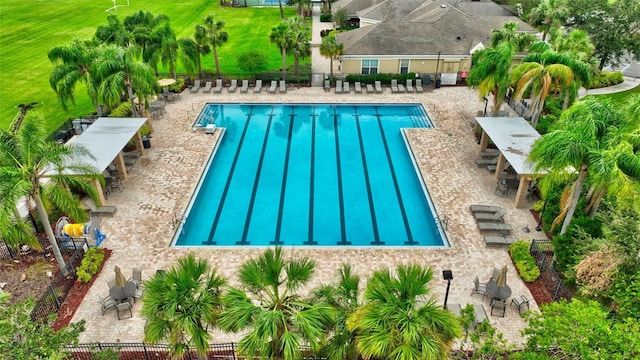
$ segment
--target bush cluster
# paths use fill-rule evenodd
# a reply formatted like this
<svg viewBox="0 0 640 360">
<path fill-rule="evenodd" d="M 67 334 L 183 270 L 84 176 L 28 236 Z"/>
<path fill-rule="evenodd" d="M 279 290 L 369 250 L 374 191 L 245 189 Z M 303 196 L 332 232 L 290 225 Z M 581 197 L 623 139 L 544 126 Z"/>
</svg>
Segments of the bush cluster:
<svg viewBox="0 0 640 360">
<path fill-rule="evenodd" d="M 78 281 L 84 283 L 89 282 L 93 275 L 97 274 L 104 259 L 105 254 L 103 249 L 101 248 L 92 247 L 87 250 L 83 259 L 81 263 L 81 266 L 76 269 L 76 273 Z"/>
<path fill-rule="evenodd" d="M 612 72 L 602 71 L 597 73 L 592 77 L 590 85 L 590 89 L 594 89 L 606 87 L 616 85 L 622 83 L 624 80 L 622 72 Z"/>
<path fill-rule="evenodd" d="M 185 85 L 185 79 L 181 77 L 177 78 L 175 83 L 169 86 L 168 85 L 168 90 L 175 93 L 179 93 L 184 89 Z"/>
<path fill-rule="evenodd" d="M 345 81 L 352 82 L 352 83 L 359 82 L 367 84 L 373 84 L 377 81 L 379 81 L 383 84 L 390 84 L 392 79 L 398 80 L 398 83 L 405 84 L 407 79 L 412 79 L 412 80 L 416 78 L 415 73 L 407 73 L 405 74 L 370 74 L 366 75 L 358 74 L 351 74 L 346 76 Z"/>
<path fill-rule="evenodd" d="M 114 109 L 113 109 L 109 115 L 109 117 L 115 117 L 120 118 L 125 117 L 129 117 L 133 114 L 130 103 L 127 100 L 119 105 Z"/>
<path fill-rule="evenodd" d="M 530 253 L 529 248 L 529 243 L 523 240 L 519 240 L 509 246 L 510 255 L 515 264 L 521 278 L 526 282 L 533 282 L 541 275 L 533 257 Z"/>
<path fill-rule="evenodd" d="M 332 20 L 332 14 L 328 13 L 330 14 L 321 14 L 320 17 L 320 21 L 323 22 L 331 22 Z"/>
</svg>

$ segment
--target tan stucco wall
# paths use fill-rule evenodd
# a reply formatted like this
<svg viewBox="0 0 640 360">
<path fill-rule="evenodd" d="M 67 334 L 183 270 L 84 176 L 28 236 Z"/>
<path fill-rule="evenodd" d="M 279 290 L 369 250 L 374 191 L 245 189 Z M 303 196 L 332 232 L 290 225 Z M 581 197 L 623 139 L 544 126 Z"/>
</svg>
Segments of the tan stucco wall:
<svg viewBox="0 0 640 360">
<path fill-rule="evenodd" d="M 424 74 L 435 74 L 437 69 L 437 73 L 449 73 L 469 71 L 470 63 L 470 59 L 459 59 L 455 61 L 440 59 L 439 66 L 437 59 L 412 59 L 409 63 L 409 72 Z M 396 59 L 380 59 L 379 62 L 378 73 L 399 73 L 400 60 Z M 342 59 L 342 74 L 359 74 L 361 71 L 361 59 Z"/>
</svg>

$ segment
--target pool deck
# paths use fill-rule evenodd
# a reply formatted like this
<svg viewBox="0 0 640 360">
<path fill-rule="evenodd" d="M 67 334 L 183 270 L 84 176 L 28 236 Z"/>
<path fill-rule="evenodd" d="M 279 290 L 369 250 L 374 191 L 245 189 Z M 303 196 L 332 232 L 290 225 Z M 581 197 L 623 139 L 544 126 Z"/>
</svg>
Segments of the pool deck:
<svg viewBox="0 0 640 360">
<path fill-rule="evenodd" d="M 175 215 L 184 213 L 217 137 L 192 130 L 191 125 L 206 102 L 337 103 L 423 103 L 436 128 L 407 130 L 407 135 L 437 211 L 449 218 L 447 233 L 451 248 L 286 248 L 296 256 L 309 256 L 318 263 L 311 287 L 333 281 L 342 262 L 348 260 L 358 274 L 365 278 L 377 269 L 407 263 L 417 263 L 433 267 L 432 293 L 438 303 L 443 303 L 446 284 L 441 275 L 445 268 L 453 272 L 448 304 L 484 304 L 488 315 L 490 311 L 489 300 L 476 295 L 469 296 L 476 275 L 483 281 L 487 281 L 494 267 L 508 266 L 508 282 L 515 296 L 532 296 L 519 278 L 505 247 L 486 247 L 469 210 L 469 204 L 499 205 L 507 209 L 506 222 L 514 228 L 511 236 L 519 238 L 543 238 L 544 234 L 534 230 L 536 224 L 528 209 L 515 209 L 513 193 L 504 197 L 494 195 L 496 180 L 486 169 L 477 168 L 475 161 L 479 147 L 473 134 L 472 122 L 476 112 L 484 107 L 473 90 L 463 87 L 428 88 L 424 94 L 394 94 L 387 88 L 383 94 L 336 94 L 316 88 L 288 89 L 287 94 L 268 94 L 264 88 L 261 94 L 228 94 L 225 88 L 221 94 L 182 93 L 180 99 L 166 106 L 167 113 L 163 119 L 153 121 L 152 148 L 136 163 L 122 191 L 116 191 L 109 197 L 108 204 L 118 206 L 118 212 L 112 218 L 102 218 L 102 231 L 108 235 L 102 246 L 114 250 L 112 255 L 72 320 L 86 320 L 86 329 L 80 336 L 80 342 L 139 342 L 143 340 L 144 319 L 139 314 L 142 305 L 139 300 L 133 307 L 133 318 L 118 321 L 114 311 L 102 316 L 94 297 L 108 295 L 107 281 L 114 276 L 113 269 L 116 264 L 128 275 L 135 266 L 143 269 L 143 280 L 151 277 L 157 270 L 171 267 L 177 258 L 188 253 L 189 249 L 168 247 L 174 233 L 172 222 Z M 229 249 L 197 248 L 196 255 L 206 259 L 233 283 L 237 281 L 234 276 L 240 264 L 247 259 L 260 253 L 263 249 L 250 247 Z M 489 320 L 512 342 L 521 344 L 520 330 L 526 325 L 514 307 L 508 307 L 506 317 L 489 316 Z M 214 342 L 237 341 L 239 336 L 232 334 L 214 334 Z M 531 228 L 531 233 L 521 232 L 524 227 Z"/>
</svg>

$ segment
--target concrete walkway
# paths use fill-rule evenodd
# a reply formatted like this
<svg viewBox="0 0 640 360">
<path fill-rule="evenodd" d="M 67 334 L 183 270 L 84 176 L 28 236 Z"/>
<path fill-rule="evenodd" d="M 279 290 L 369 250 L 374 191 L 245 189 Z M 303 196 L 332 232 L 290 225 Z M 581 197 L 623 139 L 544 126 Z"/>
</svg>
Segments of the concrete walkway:
<svg viewBox="0 0 640 360">
<path fill-rule="evenodd" d="M 578 95 L 580 99 L 588 95 L 598 95 L 609 94 L 627 91 L 632 89 L 640 85 L 640 79 L 625 76 L 623 82 L 617 85 L 596 89 L 592 89 L 588 90 L 583 88 L 580 89 Z"/>
<path fill-rule="evenodd" d="M 312 81 L 312 86 L 322 86 L 322 82 L 324 77 L 323 74 L 329 74 L 331 64 L 330 60 L 322 56 L 320 53 L 319 47 L 322 41 L 320 34 L 321 31 L 327 29 L 332 29 L 334 25 L 330 22 L 320 22 L 321 7 L 317 6 L 314 6 L 312 12 L 312 35 L 311 44 L 312 48 L 311 52 L 312 74 L 313 72 Z M 339 61 L 334 61 L 333 68 L 334 66 L 334 75 L 337 71 Z"/>
</svg>

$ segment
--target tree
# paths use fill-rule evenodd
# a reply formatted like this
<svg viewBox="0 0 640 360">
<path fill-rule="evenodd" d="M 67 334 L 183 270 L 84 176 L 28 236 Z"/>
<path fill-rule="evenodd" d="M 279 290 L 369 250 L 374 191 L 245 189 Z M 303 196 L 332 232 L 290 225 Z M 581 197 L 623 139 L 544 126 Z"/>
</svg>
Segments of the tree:
<svg viewBox="0 0 640 360">
<path fill-rule="evenodd" d="M 612 359 L 631 359 L 640 357 L 640 326 L 638 322 L 630 319 L 624 320 L 617 320 L 610 316 L 610 311 L 594 301 L 582 301 L 575 298 L 570 302 L 555 302 L 541 306 L 542 313 L 528 312 L 527 320 L 530 326 L 522 331 L 527 339 L 526 347 L 522 355 L 539 356 L 542 348 L 550 359 L 599 359 L 603 358 Z"/>
<path fill-rule="evenodd" d="M 512 44 L 517 52 L 520 52 L 524 50 L 536 40 L 536 36 L 530 33 L 517 32 L 519 26 L 514 22 L 507 22 L 509 23 L 504 23 L 502 29 L 492 29 L 490 36 L 490 47 L 496 48 L 501 43 L 508 43 Z"/>
<path fill-rule="evenodd" d="M 547 36 L 551 29 L 559 28 L 566 23 L 568 16 L 567 0 L 543 0 L 529 13 L 529 20 L 531 24 L 543 33 L 542 41 L 545 41 Z"/>
<path fill-rule="evenodd" d="M 342 7 L 337 10 L 334 13 L 332 17 L 334 25 L 334 28 L 337 29 L 344 27 L 348 18 L 348 14 L 346 8 Z"/>
<path fill-rule="evenodd" d="M 98 116 L 102 116 L 98 93 L 98 85 L 94 67 L 95 61 L 99 53 L 95 42 L 86 40 L 74 39 L 70 44 L 62 46 L 56 46 L 49 50 L 48 55 L 49 60 L 55 65 L 50 76 L 50 85 L 57 94 L 60 101 L 65 110 L 68 101 L 75 105 L 74 97 L 76 87 L 78 83 L 84 83 L 87 88 L 87 92 L 95 107 Z"/>
<path fill-rule="evenodd" d="M 281 18 L 281 20 L 284 20 L 285 19 L 284 14 L 282 3 L 282 0 L 278 0 L 279 7 Z"/>
<path fill-rule="evenodd" d="M 156 28 L 154 30 L 151 34 L 152 43 L 151 47 L 153 54 L 152 59 L 158 59 L 162 64 L 162 65 L 169 68 L 170 76 L 175 79 L 176 77 L 176 67 L 178 56 L 178 44 L 175 33 L 171 28 L 169 23 L 164 23 L 163 25 Z M 157 66 L 155 66 L 156 70 L 156 76 L 157 74 Z"/>
<path fill-rule="evenodd" d="M 101 43 L 106 44 L 115 45 L 123 47 L 128 47 L 133 41 L 133 39 L 130 32 L 126 29 L 117 16 L 112 14 L 107 16 L 107 24 L 98 26 L 94 37 Z"/>
<path fill-rule="evenodd" d="M 61 211 L 77 222 L 83 222 L 87 220 L 87 215 L 81 207 L 78 199 L 68 190 L 71 188 L 78 189 L 90 195 L 94 200 L 99 202 L 97 190 L 92 185 L 91 180 L 101 177 L 97 169 L 85 162 L 92 155 L 83 147 L 73 143 L 62 146 L 47 140 L 48 135 L 41 125 L 44 121 L 40 116 L 28 114 L 15 136 L 14 141 L 3 141 L 0 145 L 0 156 L 3 160 L 0 164 L 0 186 L 4 208 L 15 207 L 17 200 L 27 197 L 33 200 L 56 260 L 62 272 L 66 275 L 68 272 L 51 226 L 46 206 L 53 206 Z"/>
<path fill-rule="evenodd" d="M 514 47 L 510 42 L 501 42 L 495 48 L 491 47 L 485 48 L 473 54 L 472 59 L 472 66 L 467 79 L 467 85 L 476 87 L 481 98 L 484 98 L 490 94 L 493 94 L 493 108 L 491 114 L 493 116 L 497 115 L 504 101 L 505 96 L 510 87 L 510 70 L 513 57 L 515 52 Z"/>
<path fill-rule="evenodd" d="M 327 303 L 334 308 L 336 312 L 335 317 L 325 331 L 329 336 L 323 342 L 321 352 L 328 360 L 357 360 L 359 356 L 356 346 L 356 332 L 348 330 L 347 323 L 347 319 L 357 310 L 360 305 L 358 299 L 360 278 L 352 272 L 350 264 L 343 264 L 338 273 L 339 279 L 337 283 L 320 287 L 314 291 L 314 295 L 319 301 Z"/>
<path fill-rule="evenodd" d="M 206 33 L 206 29 L 200 25 L 196 24 L 194 28 L 194 38 L 184 38 L 179 40 L 179 44 L 181 52 L 181 58 L 183 63 L 188 70 L 189 71 L 197 67 L 198 74 L 201 79 L 203 77 L 202 72 L 201 56 L 203 56 L 212 51 L 208 44 Z"/>
<path fill-rule="evenodd" d="M 212 338 L 209 329 L 216 328 L 222 308 L 221 299 L 221 288 L 226 285 L 226 280 L 213 269 L 206 260 L 197 258 L 191 253 L 178 259 L 177 264 L 165 272 L 156 274 L 153 278 L 145 282 L 145 290 L 143 298 L 142 315 L 147 319 L 147 324 L 144 330 L 144 340 L 154 344 L 166 341 L 169 346 L 172 358 L 181 358 L 190 346 L 194 346 L 199 356 L 204 357 Z"/>
<path fill-rule="evenodd" d="M 281 52 L 282 60 L 282 80 L 286 80 L 286 64 L 287 50 L 293 47 L 293 34 L 290 27 L 289 23 L 283 21 L 271 29 L 270 38 L 270 42 L 278 46 Z"/>
<path fill-rule="evenodd" d="M 294 56 L 294 65 L 296 77 L 299 77 L 299 61 L 311 55 L 310 31 L 307 26 L 303 23 L 303 19 L 299 17 L 293 17 L 288 20 L 290 31 L 292 32 L 291 49 L 290 49 Z"/>
<path fill-rule="evenodd" d="M 250 259 L 243 263 L 238 272 L 240 287 L 231 287 L 223 296 L 224 310 L 221 315 L 220 326 L 224 331 L 241 332 L 245 334 L 238 346 L 239 351 L 244 355 L 252 358 L 256 356 L 265 359 L 292 360 L 301 358 L 303 345 L 310 345 L 313 351 L 317 351 L 324 336 L 323 331 L 333 316 L 333 309 L 326 304 L 303 298 L 297 291 L 309 283 L 314 272 L 315 262 L 308 258 L 287 258 L 280 246 L 273 249 L 268 249 L 256 258 Z"/>
<path fill-rule="evenodd" d="M 338 42 L 335 36 L 330 35 L 323 38 L 319 48 L 321 55 L 326 58 L 330 58 L 330 77 L 333 78 L 333 61 L 337 59 L 342 54 L 343 50 L 343 44 Z"/>
<path fill-rule="evenodd" d="M 364 358 L 417 360 L 418 359 L 440 359 L 448 357 L 454 340 L 461 335 L 460 323 L 453 315 L 436 304 L 434 299 L 429 297 L 430 289 L 428 285 L 433 275 L 432 270 L 415 264 L 398 266 L 394 275 L 387 269 L 376 271 L 368 282 L 364 296 L 365 302 L 348 320 L 348 329 L 356 332 L 356 346 Z"/>
<path fill-rule="evenodd" d="M 252 74 L 256 74 L 265 70 L 266 70 L 267 66 L 268 59 L 266 55 L 262 52 L 254 50 L 251 50 L 240 54 L 237 59 L 239 68 L 242 72 Z"/>
<path fill-rule="evenodd" d="M 217 51 L 218 47 L 220 47 L 228 41 L 228 33 L 222 30 L 225 24 L 224 21 L 215 21 L 213 15 L 207 15 L 203 20 L 206 36 L 208 42 L 211 47 L 215 63 L 217 76 L 220 77 L 221 75 Z"/>
<path fill-rule="evenodd" d="M 36 323 L 31 320 L 31 314 L 36 302 L 32 299 L 20 302 L 9 303 L 9 293 L 0 293 L 0 352 L 9 358 L 18 360 L 35 359 L 62 359 L 69 355 L 65 349 L 66 345 L 77 345 L 79 334 L 84 331 L 85 320 L 74 322 L 57 331 L 51 327 L 55 316 L 48 319 L 48 322 L 44 324 Z"/>
<path fill-rule="evenodd" d="M 587 62 L 590 60 L 595 48 L 587 33 L 581 30 L 577 29 L 572 30 L 568 35 L 565 35 L 562 30 L 558 29 L 557 31 L 551 31 L 551 42 L 553 50 L 559 53 L 564 53 L 578 61 Z"/>
</svg>

